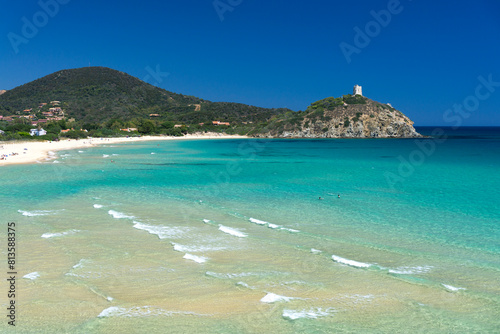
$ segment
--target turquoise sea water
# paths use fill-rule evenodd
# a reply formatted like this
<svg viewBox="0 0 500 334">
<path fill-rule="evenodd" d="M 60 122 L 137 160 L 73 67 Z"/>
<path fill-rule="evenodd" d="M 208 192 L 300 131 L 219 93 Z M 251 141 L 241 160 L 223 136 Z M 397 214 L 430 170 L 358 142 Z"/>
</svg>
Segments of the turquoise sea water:
<svg viewBox="0 0 500 334">
<path fill-rule="evenodd" d="M 58 153 L 57 160 L 31 165 L 7 166 L 0 170 L 0 195 L 2 223 L 16 222 L 18 244 L 17 333 L 438 333 L 494 333 L 500 330 L 500 132 L 499 128 L 464 128 L 456 130 L 444 129 L 446 137 L 420 140 L 377 139 L 295 140 L 182 140 L 118 144 Z M 433 128 L 420 128 L 421 133 L 431 135 Z M 0 289 L 6 292 L 9 288 L 3 280 Z M 7 331 L 7 320 L 0 325 Z"/>
</svg>

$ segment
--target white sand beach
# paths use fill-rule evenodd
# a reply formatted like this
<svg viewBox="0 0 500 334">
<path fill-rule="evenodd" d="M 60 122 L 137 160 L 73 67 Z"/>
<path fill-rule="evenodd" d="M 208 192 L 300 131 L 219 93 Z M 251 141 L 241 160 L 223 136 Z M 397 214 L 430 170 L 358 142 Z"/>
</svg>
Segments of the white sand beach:
<svg viewBox="0 0 500 334">
<path fill-rule="evenodd" d="M 93 138 L 74 140 L 76 139 L 66 139 L 58 141 L 31 141 L 19 142 L 15 141 L 11 142 L 0 142 L 0 166 L 15 164 L 35 163 L 38 161 L 44 161 L 51 158 L 55 158 L 58 156 L 48 153 L 63 150 L 68 150 L 87 147 L 91 147 L 96 145 L 105 144 L 121 143 L 143 141 L 166 140 L 180 140 L 203 139 L 241 139 L 249 137 L 236 135 L 225 135 L 217 133 L 200 133 L 198 134 L 189 134 L 182 137 L 158 136 L 125 137 L 109 138 Z"/>
</svg>

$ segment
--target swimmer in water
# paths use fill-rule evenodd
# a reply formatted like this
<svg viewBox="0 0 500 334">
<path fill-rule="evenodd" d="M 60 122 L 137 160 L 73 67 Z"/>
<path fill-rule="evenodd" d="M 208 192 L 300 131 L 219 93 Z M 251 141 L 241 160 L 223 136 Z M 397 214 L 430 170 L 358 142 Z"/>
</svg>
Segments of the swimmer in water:
<svg viewBox="0 0 500 334">
<path fill-rule="evenodd" d="M 338 194 L 338 198 L 340 198 L 340 194 Z"/>
</svg>

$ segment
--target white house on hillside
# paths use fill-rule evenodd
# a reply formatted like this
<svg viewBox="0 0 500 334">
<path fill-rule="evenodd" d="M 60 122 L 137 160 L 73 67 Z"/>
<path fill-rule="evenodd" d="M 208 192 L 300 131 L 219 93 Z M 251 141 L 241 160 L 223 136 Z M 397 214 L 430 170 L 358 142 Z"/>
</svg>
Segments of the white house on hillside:
<svg viewBox="0 0 500 334">
<path fill-rule="evenodd" d="M 42 136 L 47 134 L 47 133 L 42 127 L 39 131 L 39 129 L 31 129 L 30 131 L 30 135 L 32 136 L 36 135 L 37 136 Z"/>
</svg>

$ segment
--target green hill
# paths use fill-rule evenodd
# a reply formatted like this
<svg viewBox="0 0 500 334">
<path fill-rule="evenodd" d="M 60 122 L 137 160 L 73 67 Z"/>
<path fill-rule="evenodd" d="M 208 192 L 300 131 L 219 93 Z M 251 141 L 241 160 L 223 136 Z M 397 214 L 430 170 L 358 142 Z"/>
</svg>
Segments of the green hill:
<svg viewBox="0 0 500 334">
<path fill-rule="evenodd" d="M 296 112 L 284 108 L 272 109 L 227 102 L 213 102 L 192 96 L 174 93 L 151 85 L 125 73 L 105 67 L 87 67 L 59 71 L 0 94 L 0 116 L 28 116 L 0 122 L 0 130 L 8 132 L 3 138 L 18 139 L 26 135 L 33 126 L 32 121 L 49 122 L 43 125 L 52 137 L 61 135 L 65 129 L 86 129 L 90 132 L 71 133 L 71 136 L 106 136 L 127 135 L 119 129 L 127 128 L 136 133 L 179 135 L 189 132 L 210 131 L 244 134 L 259 137 L 292 137 L 323 138 L 353 137 L 362 138 L 389 137 L 420 137 L 413 127 L 413 122 L 402 113 L 391 106 L 374 101 L 360 95 L 346 95 L 336 98 L 331 97 L 313 103 L 304 111 Z M 228 122 L 230 125 L 212 125 L 213 121 Z M 50 107 L 62 108 L 52 114 Z M 52 105 L 50 101 L 61 101 Z"/>
<path fill-rule="evenodd" d="M 246 121 L 255 122 L 264 121 L 270 117 L 284 111 L 279 109 L 268 109 L 236 103 L 216 102 L 207 101 L 196 97 L 173 93 L 149 84 L 125 73 L 105 67 L 87 67 L 59 71 L 10 90 L 0 96 L 0 114 L 5 116 L 15 114 L 26 109 L 37 109 L 40 103 L 47 103 L 51 101 L 62 101 L 61 106 L 65 113 L 66 118 L 73 118 L 77 121 L 100 123 L 116 118 L 123 120 L 128 120 L 139 117 L 149 118 L 151 114 L 158 114 L 159 119 L 192 124 L 216 120 L 232 122 Z"/>
</svg>

